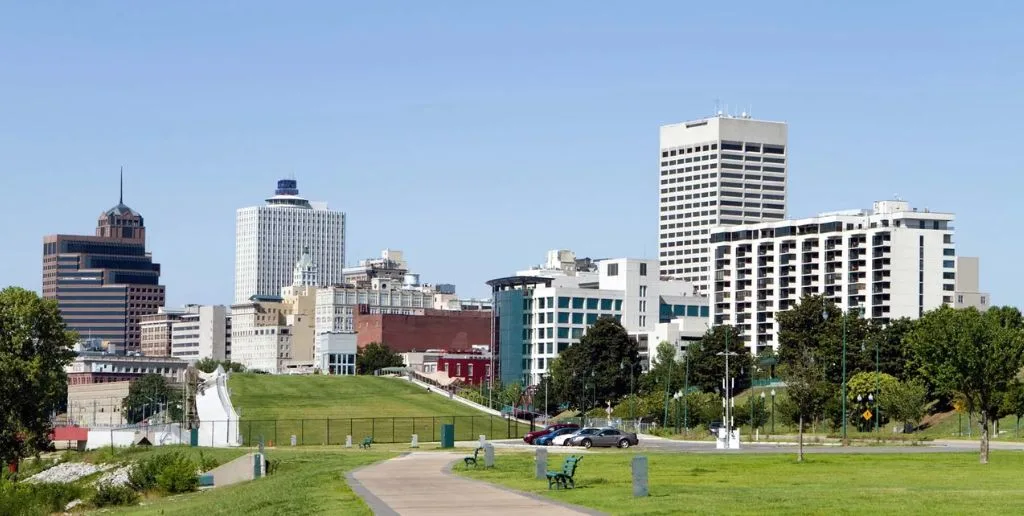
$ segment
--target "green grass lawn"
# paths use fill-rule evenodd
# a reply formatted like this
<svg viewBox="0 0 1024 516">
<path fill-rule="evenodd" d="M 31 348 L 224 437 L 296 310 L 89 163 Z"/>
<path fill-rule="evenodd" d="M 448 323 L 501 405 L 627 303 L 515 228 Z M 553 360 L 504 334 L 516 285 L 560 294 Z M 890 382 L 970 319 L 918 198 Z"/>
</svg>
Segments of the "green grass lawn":
<svg viewBox="0 0 1024 516">
<path fill-rule="evenodd" d="M 180 515 L 241 514 L 250 515 L 277 514 L 340 514 L 356 516 L 373 514 L 368 507 L 348 486 L 345 480 L 345 473 L 353 469 L 392 457 L 395 453 L 359 450 L 288 449 L 268 451 L 268 458 L 281 460 L 276 472 L 269 477 L 255 481 L 177 496 L 147 500 L 140 506 L 115 510 L 114 514 L 155 514 Z"/>
<path fill-rule="evenodd" d="M 442 424 L 455 424 L 456 440 L 475 440 L 482 433 L 490 439 L 518 438 L 528 431 L 528 427 L 485 414 L 473 408 L 444 398 L 397 378 L 365 376 L 342 377 L 321 375 L 307 376 L 232 374 L 229 385 L 233 405 L 240 411 L 242 439 L 246 443 L 258 441 L 259 436 L 278 445 L 286 444 L 293 434 L 301 444 L 342 444 L 348 434 L 357 442 L 370 435 L 377 442 L 410 442 L 412 434 L 418 434 L 423 442 L 439 440 Z"/>
<path fill-rule="evenodd" d="M 793 455 L 649 454 L 650 497 L 639 499 L 632 498 L 630 463 L 633 453 L 614 452 L 585 454 L 577 472 L 575 490 L 548 491 L 546 481 L 533 479 L 533 454 L 500 454 L 495 469 L 455 469 L 460 474 L 618 515 L 664 514 L 1011 514 L 1024 512 L 1024 485 L 1019 482 L 1019 472 L 1024 465 L 1024 452 L 993 452 L 990 465 L 980 465 L 976 454 L 811 455 L 804 464 L 796 463 Z M 560 466 L 564 456 L 554 455 L 549 458 L 549 470 Z"/>
</svg>

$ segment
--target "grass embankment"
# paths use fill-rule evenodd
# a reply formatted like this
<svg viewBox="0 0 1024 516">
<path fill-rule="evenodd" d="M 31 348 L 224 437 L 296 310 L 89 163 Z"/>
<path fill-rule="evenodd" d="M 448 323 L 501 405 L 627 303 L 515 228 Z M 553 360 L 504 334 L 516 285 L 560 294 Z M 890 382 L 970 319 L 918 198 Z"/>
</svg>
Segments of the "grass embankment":
<svg viewBox="0 0 1024 516">
<path fill-rule="evenodd" d="M 909 514 L 1010 514 L 1024 512 L 1024 490 L 1016 478 L 1024 462 L 1022 452 L 993 452 L 990 465 L 978 465 L 977 454 L 812 455 L 801 465 L 791 455 L 649 454 L 650 497 L 640 499 L 632 498 L 630 462 L 632 455 L 613 452 L 587 454 L 578 467 L 575 490 L 548 491 L 546 481 L 534 480 L 533 455 L 501 454 L 494 469 L 455 469 L 460 474 L 617 515 L 656 514 Z M 549 460 L 549 470 L 560 466 L 564 456 L 554 455 Z"/>
<path fill-rule="evenodd" d="M 268 459 L 280 461 L 275 472 L 269 477 L 255 481 L 192 493 L 144 501 L 142 506 L 117 509 L 114 514 L 180 514 L 184 515 L 207 514 L 327 514 L 368 515 L 373 514 L 365 504 L 346 484 L 345 473 L 353 469 L 392 457 L 394 453 L 378 451 L 335 450 L 302 449 L 268 450 Z"/>
<path fill-rule="evenodd" d="M 260 435 L 278 445 L 287 443 L 291 435 L 295 435 L 300 444 L 343 444 L 348 434 L 357 442 L 370 435 L 377 442 L 410 442 L 412 434 L 418 434 L 423 442 L 440 439 L 441 424 L 454 424 L 457 440 L 474 440 L 482 433 L 490 439 L 518 438 L 528 431 L 528 427 L 483 413 L 473 408 L 450 400 L 397 378 L 364 376 L 345 377 L 329 376 L 281 376 L 246 374 L 233 374 L 229 384 L 233 404 L 239 411 L 242 419 L 240 431 L 245 442 L 257 441 Z"/>
</svg>

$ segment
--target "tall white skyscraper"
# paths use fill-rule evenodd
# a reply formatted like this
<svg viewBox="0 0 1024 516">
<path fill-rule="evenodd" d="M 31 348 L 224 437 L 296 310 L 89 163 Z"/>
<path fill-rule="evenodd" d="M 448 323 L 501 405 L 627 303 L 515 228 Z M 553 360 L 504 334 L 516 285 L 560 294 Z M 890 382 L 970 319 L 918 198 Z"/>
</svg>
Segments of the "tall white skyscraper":
<svg viewBox="0 0 1024 516">
<path fill-rule="evenodd" d="M 318 287 L 342 282 L 342 272 L 345 261 L 345 216 L 343 212 L 329 210 L 326 203 L 310 201 L 299 196 L 296 180 L 287 179 L 278 181 L 275 195 L 267 199 L 265 205 L 242 208 L 237 211 L 235 269 L 235 304 L 246 303 L 253 295 L 278 297 L 282 288 L 292 284 L 294 266 L 307 248 L 309 258 L 317 265 Z"/>
<path fill-rule="evenodd" d="M 711 268 L 708 246 L 709 229 L 714 226 L 725 226 L 782 220 L 786 217 L 787 179 L 787 138 L 788 128 L 786 123 L 754 120 L 747 114 L 731 116 L 720 113 L 710 118 L 662 126 L 660 132 L 659 239 L 660 276 L 691 282 L 700 293 L 708 293 Z"/>
</svg>

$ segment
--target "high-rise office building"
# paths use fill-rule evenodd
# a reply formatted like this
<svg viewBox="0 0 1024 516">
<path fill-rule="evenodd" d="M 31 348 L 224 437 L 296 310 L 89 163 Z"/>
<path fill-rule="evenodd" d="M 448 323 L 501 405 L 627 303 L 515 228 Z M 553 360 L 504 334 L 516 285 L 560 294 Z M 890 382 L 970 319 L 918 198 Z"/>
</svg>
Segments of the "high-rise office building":
<svg viewBox="0 0 1024 516">
<path fill-rule="evenodd" d="M 659 244 L 659 263 L 661 276 L 692 282 L 700 293 L 707 293 L 710 285 L 711 265 L 708 250 L 708 233 L 713 226 L 727 226 L 785 219 L 787 204 L 787 127 L 786 123 L 755 120 L 745 113 L 737 117 L 719 114 L 714 117 L 660 127 Z"/>
<path fill-rule="evenodd" d="M 43 297 L 57 300 L 63 318 L 69 328 L 78 332 L 81 338 L 105 343 L 109 350 L 139 352 L 141 339 L 140 323 L 143 316 L 156 313 L 165 303 L 165 287 L 159 284 L 160 266 L 145 249 L 145 227 L 143 217 L 123 203 L 123 188 L 119 204 L 99 215 L 95 235 L 49 235 L 44 237 L 43 256 Z"/>
<path fill-rule="evenodd" d="M 296 180 L 286 179 L 278 181 L 275 195 L 267 199 L 265 205 L 242 208 L 237 211 L 235 269 L 235 304 L 247 303 L 252 296 L 280 296 L 281 288 L 292 284 L 293 267 L 307 247 L 312 260 L 318 267 L 319 287 L 342 282 L 342 272 L 345 261 L 345 216 L 343 212 L 329 210 L 326 203 L 310 201 L 300 196 Z"/>
</svg>

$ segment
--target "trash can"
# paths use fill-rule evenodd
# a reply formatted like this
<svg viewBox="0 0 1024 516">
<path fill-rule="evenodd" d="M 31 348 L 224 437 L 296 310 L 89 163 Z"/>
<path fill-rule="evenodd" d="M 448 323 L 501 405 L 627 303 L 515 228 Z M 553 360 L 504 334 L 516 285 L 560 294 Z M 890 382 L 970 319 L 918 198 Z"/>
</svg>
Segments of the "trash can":
<svg viewBox="0 0 1024 516">
<path fill-rule="evenodd" d="M 454 448 L 455 437 L 454 428 L 454 424 L 442 424 L 441 429 L 441 448 Z"/>
<path fill-rule="evenodd" d="M 198 446 L 199 437 L 198 432 L 198 428 L 194 428 L 190 430 L 189 438 L 190 436 L 190 447 L 194 447 Z"/>
</svg>

